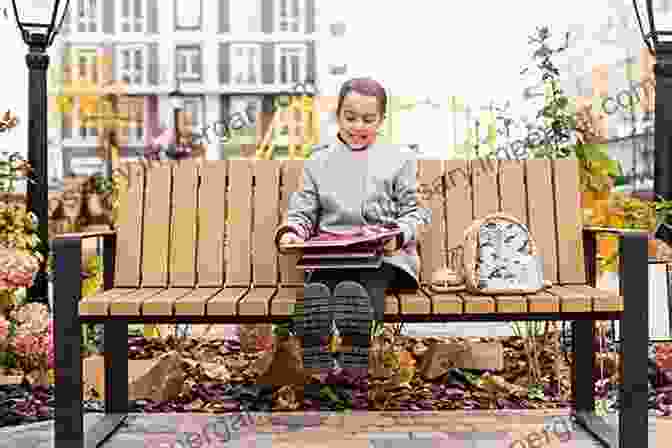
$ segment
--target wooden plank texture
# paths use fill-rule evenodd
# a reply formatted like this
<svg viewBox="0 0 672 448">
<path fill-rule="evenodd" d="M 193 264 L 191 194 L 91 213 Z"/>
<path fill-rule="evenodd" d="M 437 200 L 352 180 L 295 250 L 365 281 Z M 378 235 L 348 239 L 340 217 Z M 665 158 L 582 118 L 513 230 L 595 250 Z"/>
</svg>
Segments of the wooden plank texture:
<svg viewBox="0 0 672 448">
<path fill-rule="evenodd" d="M 526 166 L 527 195 L 529 216 L 529 229 L 536 241 L 537 247 L 543 258 L 544 270 L 544 278 L 554 283 L 558 283 L 557 268 L 557 239 L 554 204 L 555 198 L 551 177 L 551 162 L 544 160 L 527 160 Z"/>
<path fill-rule="evenodd" d="M 566 284 L 586 284 L 585 263 L 583 253 L 582 214 L 579 185 L 579 169 L 578 162 L 573 160 L 558 160 L 553 162 L 555 189 L 555 212 L 558 237 L 558 263 L 559 283 Z"/>
<path fill-rule="evenodd" d="M 251 256 L 252 246 L 251 236 L 252 222 L 252 215 L 251 211 L 252 203 L 253 162 L 248 160 L 231 160 L 229 166 L 229 183 L 227 195 L 227 205 L 228 223 L 226 259 L 226 282 L 227 286 L 245 287 L 250 286 L 252 279 L 252 260 Z"/>
<path fill-rule="evenodd" d="M 281 180 L 280 215 L 280 223 L 286 223 L 287 217 L 287 212 L 291 195 L 295 192 L 300 191 L 303 187 L 303 161 L 282 161 Z M 303 284 L 304 278 L 304 274 L 302 270 L 296 269 L 296 265 L 301 256 L 300 254 L 279 254 L 279 258 L 280 280 L 281 284 Z"/>
<path fill-rule="evenodd" d="M 432 210 L 432 223 L 421 231 L 419 235 L 419 245 L 418 249 L 421 261 L 420 268 L 420 284 L 430 284 L 433 272 L 446 264 L 445 230 L 446 226 L 445 220 L 444 197 L 444 162 L 440 160 L 419 160 L 418 165 L 418 182 L 420 186 L 418 194 L 419 201 Z"/>
<path fill-rule="evenodd" d="M 169 280 L 171 285 L 175 287 L 193 287 L 196 282 L 196 252 L 197 230 L 197 214 L 198 208 L 197 198 L 198 176 L 198 165 L 192 161 L 175 166 L 173 173 L 173 210 L 171 214 L 172 222 L 170 228 L 171 239 L 170 250 L 170 273 Z"/>
<path fill-rule="evenodd" d="M 254 165 L 255 186 L 254 190 L 253 209 L 254 216 L 253 223 L 253 285 L 268 287 L 277 285 L 278 281 L 277 251 L 273 236 L 279 222 L 280 169 L 281 165 L 279 161 L 271 160 L 259 160 Z"/>
<path fill-rule="evenodd" d="M 227 161 L 207 161 L 199 169 L 200 177 L 198 223 L 198 240 L 197 249 L 198 261 L 197 265 L 198 273 L 198 284 L 202 287 L 212 287 L 223 286 L 225 281 L 225 252 L 227 236 L 227 229 L 226 218 L 228 205 L 226 187 L 229 166 Z"/>
<path fill-rule="evenodd" d="M 116 241 L 115 288 L 138 287 L 140 283 L 141 261 L 141 247 L 142 243 L 144 190 L 145 173 L 143 167 L 139 164 L 126 164 L 126 170 L 128 177 L 127 188 L 120 191 L 120 204 L 117 221 L 118 233 Z"/>
<path fill-rule="evenodd" d="M 146 170 L 145 205 L 143 231 L 142 287 L 166 287 L 168 280 L 168 271 L 170 239 L 171 207 L 171 189 L 173 165 L 159 165 Z"/>
</svg>

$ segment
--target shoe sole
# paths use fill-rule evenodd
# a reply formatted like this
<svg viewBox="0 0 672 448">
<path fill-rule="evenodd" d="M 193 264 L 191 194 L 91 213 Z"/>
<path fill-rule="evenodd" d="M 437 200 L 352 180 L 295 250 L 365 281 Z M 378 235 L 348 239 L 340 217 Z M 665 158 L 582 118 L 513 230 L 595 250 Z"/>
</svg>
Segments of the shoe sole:
<svg viewBox="0 0 672 448">
<path fill-rule="evenodd" d="M 359 283 L 351 281 L 343 281 L 337 285 L 334 291 L 334 301 L 337 305 L 334 317 L 337 326 L 343 335 L 350 335 L 355 336 L 353 344 L 364 337 L 368 343 L 370 323 L 373 317 L 373 312 L 369 295 L 365 288 Z M 340 361 L 343 368 L 354 369 L 368 369 L 368 345 L 364 346 L 353 345 L 351 352 L 342 352 Z"/>
<path fill-rule="evenodd" d="M 333 296 L 333 307 L 334 313 L 333 317 L 342 335 L 363 336 L 368 337 L 370 332 L 369 327 L 374 314 L 371 305 L 371 300 L 367 291 L 361 284 L 351 281 L 343 281 L 335 287 Z"/>
<path fill-rule="evenodd" d="M 328 336 L 331 326 L 331 322 L 333 318 L 333 314 L 330 308 L 331 293 L 328 287 L 321 283 L 311 283 L 304 286 L 304 296 L 303 301 L 297 302 L 297 312 L 294 319 L 298 336 L 305 336 L 310 337 Z"/>
<path fill-rule="evenodd" d="M 298 336 L 303 337 L 304 344 L 303 351 L 303 361 L 305 369 L 330 369 L 333 365 L 331 353 L 321 350 L 320 344 L 314 345 L 314 341 L 318 341 L 322 338 L 329 335 L 334 314 L 330 308 L 331 292 L 325 284 L 319 283 L 310 283 L 304 286 L 304 299 L 298 303 L 297 315 L 295 319 L 295 326 Z"/>
</svg>

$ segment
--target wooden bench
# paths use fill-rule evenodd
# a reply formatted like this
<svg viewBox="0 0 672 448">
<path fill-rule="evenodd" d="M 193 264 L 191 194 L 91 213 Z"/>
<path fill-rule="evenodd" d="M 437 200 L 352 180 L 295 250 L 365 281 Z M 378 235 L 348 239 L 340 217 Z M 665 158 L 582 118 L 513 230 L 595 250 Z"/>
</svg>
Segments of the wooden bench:
<svg viewBox="0 0 672 448">
<path fill-rule="evenodd" d="M 647 436 L 647 382 L 648 302 L 647 235 L 635 232 L 621 234 L 622 296 L 595 289 L 595 231 L 582 227 L 577 163 L 570 161 L 495 161 L 491 163 L 431 160 L 418 162 L 418 183 L 437 187 L 427 202 L 433 213 L 433 223 L 419 234 L 422 288 L 416 291 L 390 291 L 386 297 L 385 320 L 391 322 L 574 320 L 575 356 L 573 385 L 576 415 L 585 426 L 613 446 L 639 446 Z M 55 241 L 56 447 L 83 447 L 82 366 L 80 359 L 81 322 L 97 322 L 105 324 L 105 361 L 106 415 L 86 437 L 87 446 L 93 446 L 118 427 L 128 411 L 127 358 L 127 324 L 132 323 L 268 323 L 288 320 L 303 288 L 303 273 L 295 268 L 297 255 L 279 255 L 272 239 L 274 230 L 285 218 L 289 195 L 301 187 L 303 161 L 250 161 L 232 161 L 160 163 L 147 168 L 135 163 L 128 166 L 130 187 L 123 198 L 118 231 L 59 236 Z M 467 294 L 436 294 L 425 286 L 436 268 L 456 262 L 465 227 L 475 219 L 495 211 L 508 211 L 528 224 L 543 255 L 546 278 L 554 283 L 552 289 L 536 294 L 512 296 L 479 296 Z M 621 319 L 623 366 L 621 429 L 631 429 L 619 436 L 593 415 L 593 321 Z M 104 237 L 104 292 L 80 301 L 80 256 L 83 238 Z M 624 314 L 624 297 L 628 297 L 628 312 Z"/>
</svg>

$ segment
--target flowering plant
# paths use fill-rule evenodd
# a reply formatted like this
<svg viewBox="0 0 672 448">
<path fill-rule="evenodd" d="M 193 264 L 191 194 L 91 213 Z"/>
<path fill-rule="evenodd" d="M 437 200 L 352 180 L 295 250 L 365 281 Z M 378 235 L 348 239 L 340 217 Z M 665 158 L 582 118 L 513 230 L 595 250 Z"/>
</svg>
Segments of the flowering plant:
<svg viewBox="0 0 672 448">
<path fill-rule="evenodd" d="M 40 303 L 28 303 L 10 313 L 10 319 L 15 323 L 15 333 L 8 345 L 14 352 L 17 364 L 26 374 L 37 373 L 38 378 L 45 379 L 49 369 L 53 369 L 54 363 L 53 330 L 53 322 L 45 305 Z"/>
</svg>

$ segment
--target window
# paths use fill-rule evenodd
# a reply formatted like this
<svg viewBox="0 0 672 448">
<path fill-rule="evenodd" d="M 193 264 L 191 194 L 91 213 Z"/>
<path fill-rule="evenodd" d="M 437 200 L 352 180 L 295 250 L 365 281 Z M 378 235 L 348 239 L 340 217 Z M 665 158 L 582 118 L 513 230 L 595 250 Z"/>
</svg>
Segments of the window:
<svg viewBox="0 0 672 448">
<path fill-rule="evenodd" d="M 74 51 L 74 65 L 72 73 L 74 79 L 81 83 L 97 85 L 99 77 L 99 71 L 97 53 L 97 49 L 78 49 Z"/>
<path fill-rule="evenodd" d="M 77 24 L 77 32 L 97 32 L 98 28 L 98 19 L 100 16 L 100 6 L 98 0 L 77 0 L 77 12 L 76 16 Z"/>
<path fill-rule="evenodd" d="M 302 21 L 303 11 L 301 7 L 302 0 L 278 0 L 278 15 L 279 25 L 278 30 L 281 32 L 299 32 L 303 31 Z"/>
<path fill-rule="evenodd" d="M 131 32 L 138 33 L 146 31 L 146 17 L 145 4 L 146 0 L 121 0 L 122 5 L 121 12 L 121 28 L 122 32 Z"/>
<path fill-rule="evenodd" d="M 276 78 L 280 84 L 293 84 L 305 81 L 306 71 L 306 50 L 305 46 L 279 46 L 277 54 L 278 55 L 277 68 L 278 72 Z"/>
<path fill-rule="evenodd" d="M 202 68 L 201 51 L 200 47 L 177 47 L 176 52 L 176 59 L 177 65 L 176 70 L 178 79 L 184 80 L 201 81 L 201 76 Z"/>
<path fill-rule="evenodd" d="M 129 145 L 137 145 L 143 143 L 144 135 L 144 96 L 123 96 L 119 98 L 119 116 L 126 118 L 119 123 L 121 139 L 120 140 L 121 144 L 128 142 Z"/>
<path fill-rule="evenodd" d="M 129 46 L 119 48 L 119 57 L 118 74 L 117 79 L 126 82 L 130 85 L 137 85 L 141 86 L 146 84 L 146 76 L 147 72 L 146 67 L 146 62 L 147 58 L 146 53 L 146 47 L 142 46 Z"/>
<path fill-rule="evenodd" d="M 255 85 L 261 82 L 260 47 L 257 45 L 234 45 L 231 47 L 232 55 L 232 78 L 234 84 L 243 85 Z"/>
<path fill-rule="evenodd" d="M 200 29 L 201 25 L 202 4 L 202 0 L 175 0 L 175 11 L 176 29 L 187 29 L 189 30 Z"/>
</svg>

